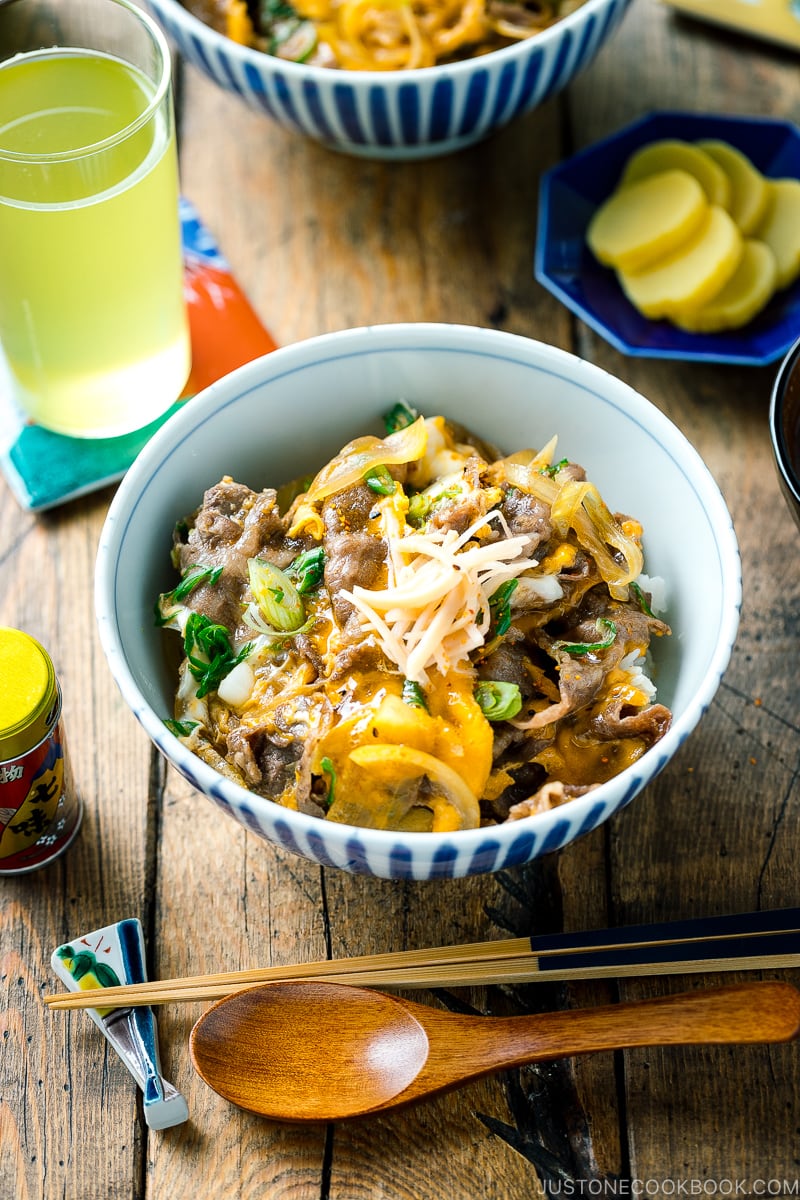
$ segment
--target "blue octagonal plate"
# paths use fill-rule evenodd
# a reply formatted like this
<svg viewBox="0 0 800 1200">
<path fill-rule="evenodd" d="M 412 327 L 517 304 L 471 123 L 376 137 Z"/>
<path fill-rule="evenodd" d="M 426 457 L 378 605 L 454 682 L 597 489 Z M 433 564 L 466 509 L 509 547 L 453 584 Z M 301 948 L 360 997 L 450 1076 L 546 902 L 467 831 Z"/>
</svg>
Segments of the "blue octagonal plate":
<svg viewBox="0 0 800 1200">
<path fill-rule="evenodd" d="M 534 268 L 536 279 L 609 343 L 629 356 L 762 366 L 780 359 L 800 336 L 800 280 L 777 293 L 763 311 L 742 329 L 713 334 L 693 334 L 678 329 L 667 322 L 646 319 L 632 306 L 623 293 L 612 270 L 597 262 L 585 244 L 585 233 L 593 212 L 612 192 L 631 153 L 648 142 L 668 137 L 691 141 L 710 138 L 723 139 L 743 152 L 766 177 L 800 177 L 800 129 L 788 122 L 748 117 L 661 111 L 645 117 L 552 168 L 542 176 Z"/>
</svg>

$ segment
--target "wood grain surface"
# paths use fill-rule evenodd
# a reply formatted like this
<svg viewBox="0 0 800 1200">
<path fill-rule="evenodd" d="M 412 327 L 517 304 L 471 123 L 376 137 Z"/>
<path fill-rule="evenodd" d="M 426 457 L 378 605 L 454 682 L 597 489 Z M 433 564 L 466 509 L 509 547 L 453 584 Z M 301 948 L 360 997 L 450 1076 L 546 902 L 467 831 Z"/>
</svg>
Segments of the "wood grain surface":
<svg viewBox="0 0 800 1200">
<path fill-rule="evenodd" d="M 800 1107 L 797 1046 L 629 1051 L 510 1071 L 413 1109 L 355 1124 L 315 1129 L 269 1123 L 230 1107 L 193 1075 L 187 1052 L 189 1030 L 202 1008 L 183 1006 L 158 1014 L 164 1072 L 188 1096 L 190 1123 L 162 1133 L 148 1132 L 133 1081 L 84 1014 L 46 1013 L 38 997 L 53 986 L 48 964 L 52 949 L 71 936 L 127 916 L 140 916 L 146 929 L 150 974 L 164 976 L 517 935 L 797 904 L 800 813 L 797 647 L 800 634 L 800 541 L 781 500 L 770 454 L 766 415 L 774 372 L 625 359 L 573 318 L 533 280 L 532 269 L 539 175 L 556 160 L 656 108 L 735 112 L 800 120 L 800 73 L 796 54 L 680 17 L 656 0 L 635 0 L 617 36 L 566 94 L 474 149 L 440 161 L 393 165 L 341 157 L 276 127 L 186 68 L 179 91 L 182 186 L 216 236 L 237 278 L 279 344 L 330 330 L 379 321 L 436 320 L 496 326 L 572 349 L 630 383 L 665 411 L 697 447 L 720 485 L 733 515 L 744 563 L 744 600 L 740 637 L 721 689 L 698 729 L 645 794 L 609 824 L 558 854 L 504 875 L 432 884 L 378 881 L 327 871 L 258 841 L 221 815 L 160 760 L 116 691 L 99 646 L 92 609 L 93 562 L 110 488 L 38 518 L 22 511 L 0 479 L 0 622 L 27 629 L 50 649 L 63 687 L 67 736 L 86 813 L 81 836 L 63 859 L 32 876 L 0 880 L 0 1198 L 12 1200 L 522 1200 L 537 1196 L 626 1194 L 637 1181 L 649 1194 L 715 1194 L 798 1194 Z M 722 981 L 674 977 L 606 984 L 547 985 L 430 995 L 430 1003 L 467 1011 L 511 1014 L 645 997 Z M 759 1192 L 759 1181 L 779 1181 L 782 1191 Z"/>
</svg>

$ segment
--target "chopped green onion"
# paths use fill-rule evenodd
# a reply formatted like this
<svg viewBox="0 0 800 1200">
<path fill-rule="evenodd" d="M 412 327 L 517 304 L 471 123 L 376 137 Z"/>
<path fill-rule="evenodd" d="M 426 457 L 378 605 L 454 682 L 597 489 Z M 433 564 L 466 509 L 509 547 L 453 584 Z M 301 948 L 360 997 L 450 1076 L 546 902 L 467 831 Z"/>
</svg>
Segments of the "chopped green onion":
<svg viewBox="0 0 800 1200">
<path fill-rule="evenodd" d="M 419 414 L 409 406 L 402 402 L 397 402 L 383 417 L 384 424 L 387 434 L 393 433 L 414 423 Z"/>
<path fill-rule="evenodd" d="M 268 642 L 269 649 L 276 651 L 288 647 L 293 639 L 299 635 L 309 632 L 316 622 L 316 618 L 313 614 L 297 629 L 289 631 L 277 630 L 266 621 L 258 605 L 253 601 L 244 608 L 242 615 L 242 621 Z"/>
<path fill-rule="evenodd" d="M 609 631 L 605 639 L 590 643 L 569 643 L 565 641 L 555 641 L 554 647 L 565 651 L 571 655 L 581 655 L 605 649 L 613 644 L 617 635 L 617 628 L 615 623 L 607 618 L 598 618 L 595 624 L 599 634 L 605 629 Z"/>
<path fill-rule="evenodd" d="M 249 581 L 254 598 L 260 612 L 272 627 L 283 632 L 294 632 L 305 622 L 305 613 L 302 599 L 295 586 L 286 574 L 269 561 L 259 558 L 250 558 L 248 562 Z"/>
<path fill-rule="evenodd" d="M 198 727 L 199 722 L 195 721 L 180 721 L 172 719 L 165 719 L 164 723 L 168 730 L 178 737 L 187 737 L 191 734 L 192 730 Z"/>
<path fill-rule="evenodd" d="M 315 24 L 309 20 L 301 20 L 295 16 L 276 21 L 272 26 L 268 52 L 287 61 L 305 62 L 313 52 L 317 44 L 317 34 Z"/>
<path fill-rule="evenodd" d="M 287 573 L 294 582 L 298 593 L 302 595 L 314 590 L 320 586 L 323 578 L 325 559 L 325 552 L 322 546 L 318 546 L 302 553 L 295 558 L 287 569 Z"/>
<path fill-rule="evenodd" d="M 200 564 L 196 564 L 188 569 L 178 586 L 174 590 L 172 594 L 176 601 L 182 601 L 198 586 L 202 583 L 212 586 L 216 584 L 222 572 L 222 566 L 214 567 L 205 567 Z"/>
<path fill-rule="evenodd" d="M 329 779 L 327 795 L 325 801 L 325 807 L 329 809 L 334 800 L 334 793 L 336 781 L 336 773 L 331 759 L 324 756 L 321 760 L 320 765 L 323 772 Z"/>
<path fill-rule="evenodd" d="M 427 712 L 427 704 L 420 684 L 409 679 L 405 679 L 403 683 L 402 692 L 402 698 L 405 703 L 413 707 L 423 708 Z"/>
<path fill-rule="evenodd" d="M 176 610 L 197 587 L 202 584 L 215 585 L 223 571 L 221 566 L 213 568 L 199 564 L 194 564 L 185 571 L 178 585 L 171 591 L 160 595 L 155 608 L 156 624 L 163 625 L 169 622 Z"/>
<path fill-rule="evenodd" d="M 247 657 L 252 647 L 252 643 L 247 643 L 238 654 L 234 654 L 228 631 L 225 626 L 213 622 L 204 614 L 192 612 L 187 621 L 184 633 L 184 648 L 190 671 L 199 684 L 197 695 L 199 699 L 217 687 L 226 674 Z"/>
<path fill-rule="evenodd" d="M 412 495 L 409 502 L 408 517 L 408 522 L 416 527 L 421 527 L 428 519 L 436 507 L 447 501 L 456 499 L 465 494 L 466 489 L 460 480 L 445 487 L 436 488 L 433 484 L 430 488 Z"/>
<path fill-rule="evenodd" d="M 519 686 L 515 683 L 495 681 L 480 681 L 475 690 L 475 698 L 485 717 L 491 721 L 509 720 L 518 714 L 522 707 L 522 700 Z"/>
<path fill-rule="evenodd" d="M 410 524 L 416 527 L 422 526 L 426 521 L 432 506 L 431 499 L 422 492 L 414 493 L 410 498 L 407 515 L 407 519 Z"/>
<path fill-rule="evenodd" d="M 495 632 L 497 636 L 503 636 L 508 630 L 511 623 L 511 610 L 510 599 L 518 584 L 518 579 L 511 579 L 502 584 L 491 596 L 489 602 L 495 621 Z"/>
<path fill-rule="evenodd" d="M 565 467 L 567 466 L 569 461 L 567 458 L 563 458 L 556 463 L 539 469 L 539 474 L 553 478 Z"/>
<path fill-rule="evenodd" d="M 369 486 L 371 490 L 383 495 L 393 495 L 396 489 L 396 482 L 385 465 L 379 465 L 370 469 L 364 476 L 364 482 Z"/>
<path fill-rule="evenodd" d="M 297 13 L 295 8 L 284 0 L 260 0 L 259 7 L 259 11 L 262 25 L 271 25 L 274 21 L 285 18 L 296 17 Z"/>
<path fill-rule="evenodd" d="M 634 581 L 629 584 L 630 591 L 632 591 L 640 607 L 645 614 L 651 617 L 655 616 L 640 585 Z"/>
</svg>

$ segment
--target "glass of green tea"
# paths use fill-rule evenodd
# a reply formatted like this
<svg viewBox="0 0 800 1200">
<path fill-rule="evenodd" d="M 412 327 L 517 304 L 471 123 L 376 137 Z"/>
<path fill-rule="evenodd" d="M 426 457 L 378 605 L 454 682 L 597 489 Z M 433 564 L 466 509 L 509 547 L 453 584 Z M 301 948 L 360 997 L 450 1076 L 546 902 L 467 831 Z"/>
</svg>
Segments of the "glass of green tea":
<svg viewBox="0 0 800 1200">
<path fill-rule="evenodd" d="M 127 0 L 8 0 L 0 5 L 0 345 L 17 407 L 48 429 L 79 437 L 110 437 L 139 429 L 163 414 L 179 397 L 190 369 L 190 344 L 183 290 L 176 149 L 169 50 L 163 35 L 147 15 Z"/>
</svg>

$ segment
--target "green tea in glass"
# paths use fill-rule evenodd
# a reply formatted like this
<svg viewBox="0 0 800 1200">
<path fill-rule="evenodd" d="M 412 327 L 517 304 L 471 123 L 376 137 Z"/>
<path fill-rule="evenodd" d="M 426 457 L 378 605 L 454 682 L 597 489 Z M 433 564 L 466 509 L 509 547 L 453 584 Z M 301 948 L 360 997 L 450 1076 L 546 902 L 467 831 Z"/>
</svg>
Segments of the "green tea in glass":
<svg viewBox="0 0 800 1200">
<path fill-rule="evenodd" d="M 13 0 L 0 8 L 0 345 L 19 409 L 47 428 L 79 437 L 116 436 L 140 428 L 161 415 L 178 399 L 191 367 L 188 325 L 183 296 L 177 164 L 169 52 L 163 36 L 151 19 L 126 0 Z"/>
</svg>

